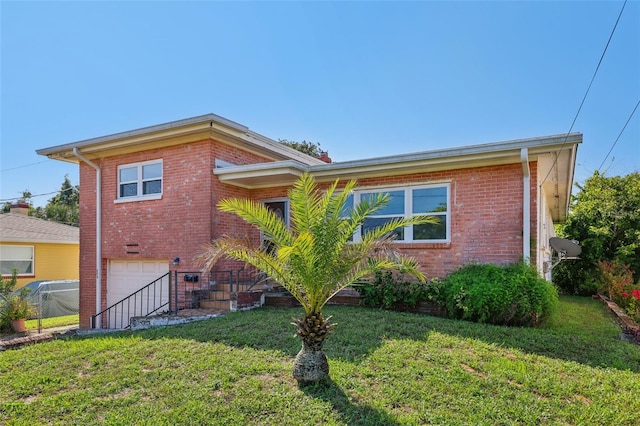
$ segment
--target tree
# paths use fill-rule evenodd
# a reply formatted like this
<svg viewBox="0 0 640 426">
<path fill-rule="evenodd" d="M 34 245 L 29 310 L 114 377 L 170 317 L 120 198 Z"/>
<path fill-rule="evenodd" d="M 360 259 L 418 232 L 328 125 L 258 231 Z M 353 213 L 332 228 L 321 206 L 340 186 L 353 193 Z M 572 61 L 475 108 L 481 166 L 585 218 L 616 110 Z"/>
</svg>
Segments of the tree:
<svg viewBox="0 0 640 426">
<path fill-rule="evenodd" d="M 71 184 L 68 175 L 66 175 L 60 190 L 53 198 L 52 197 L 43 209 L 37 209 L 36 216 L 44 219 L 76 226 L 79 224 L 79 187 Z"/>
<path fill-rule="evenodd" d="M 205 272 L 209 272 L 223 255 L 252 265 L 280 284 L 298 300 L 304 309 L 304 315 L 294 320 L 297 335 L 302 339 L 302 348 L 294 360 L 293 375 L 300 385 L 329 380 L 329 366 L 322 347 L 335 325 L 322 315 L 322 309 L 329 299 L 341 290 L 362 278 L 383 270 L 396 269 L 424 282 L 425 278 L 414 261 L 397 253 L 392 245 L 395 229 L 415 224 L 434 223 L 433 216 L 419 216 L 392 220 L 365 234 L 360 242 L 353 242 L 351 238 L 367 217 L 388 203 L 389 194 L 382 194 L 349 209 L 346 204 L 349 195 L 356 185 L 356 181 L 349 181 L 341 192 L 336 191 L 340 181 L 336 180 L 326 191 L 319 190 L 313 178 L 305 173 L 289 191 L 291 218 L 289 228 L 281 218 L 258 201 L 242 199 L 224 199 L 218 203 L 219 210 L 235 214 L 267 235 L 271 243 L 269 249 L 252 246 L 247 240 L 225 235 L 205 247 L 198 259 Z"/>
<path fill-rule="evenodd" d="M 22 192 L 22 196 L 16 200 L 21 203 L 25 203 L 29 205 L 29 215 L 33 215 L 32 214 L 34 210 L 31 203 L 32 193 L 27 189 L 26 189 Z M 13 203 L 9 201 L 4 203 L 2 207 L 2 213 L 6 213 L 10 212 L 11 208 L 11 206 L 15 203 Z"/>
<path fill-rule="evenodd" d="M 320 143 L 309 142 L 305 140 L 301 142 L 291 141 L 284 139 L 279 139 L 278 142 L 282 144 L 304 153 L 310 156 L 317 158 L 322 154 L 322 150 L 320 148 Z"/>
<path fill-rule="evenodd" d="M 561 230 L 561 236 L 579 241 L 582 248 L 581 259 L 563 262 L 554 269 L 554 282 L 565 291 L 577 294 L 592 294 L 600 277 L 596 261 L 616 261 L 630 266 L 634 273 L 634 281 L 640 280 L 640 173 L 635 172 L 625 176 L 606 177 L 595 172 L 593 176 L 589 177 L 582 186 L 577 185 L 580 191 L 572 200 L 570 215 Z"/>
</svg>

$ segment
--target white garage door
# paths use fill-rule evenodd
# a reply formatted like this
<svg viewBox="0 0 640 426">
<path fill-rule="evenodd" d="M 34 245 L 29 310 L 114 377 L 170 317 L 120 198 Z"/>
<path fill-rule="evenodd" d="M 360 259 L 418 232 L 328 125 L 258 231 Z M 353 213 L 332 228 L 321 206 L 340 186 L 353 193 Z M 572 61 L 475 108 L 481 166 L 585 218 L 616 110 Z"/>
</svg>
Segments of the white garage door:
<svg viewBox="0 0 640 426">
<path fill-rule="evenodd" d="M 167 260 L 111 260 L 109 263 L 107 285 L 107 306 L 111 306 L 134 293 L 169 272 L 169 265 Z M 110 328 L 124 328 L 128 326 L 130 317 L 146 315 L 148 308 L 168 302 L 168 278 L 164 278 L 161 287 L 142 292 L 133 299 L 128 300 L 125 304 L 120 305 L 109 312 L 107 320 Z"/>
</svg>

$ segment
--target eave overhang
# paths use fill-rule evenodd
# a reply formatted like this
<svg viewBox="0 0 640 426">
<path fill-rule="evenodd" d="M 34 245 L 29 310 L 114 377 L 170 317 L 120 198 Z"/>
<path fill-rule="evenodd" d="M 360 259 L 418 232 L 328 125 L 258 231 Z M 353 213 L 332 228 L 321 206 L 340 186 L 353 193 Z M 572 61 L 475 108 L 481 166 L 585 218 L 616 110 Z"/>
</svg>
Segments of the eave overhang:
<svg viewBox="0 0 640 426">
<path fill-rule="evenodd" d="M 208 114 L 200 116 L 114 134 L 36 150 L 37 154 L 53 159 L 77 164 L 81 161 L 73 152 L 74 148 L 81 152 L 83 156 L 92 161 L 97 159 L 194 142 L 209 139 L 214 139 L 232 146 L 235 146 L 273 161 L 295 160 L 303 164 L 325 164 L 320 160 L 316 159 L 250 130 L 244 126 L 214 114 Z"/>
<path fill-rule="evenodd" d="M 343 162 L 326 163 L 315 165 L 302 164 L 295 161 L 282 161 L 233 167 L 216 168 L 213 172 L 222 183 L 249 189 L 254 189 L 292 185 L 302 173 L 307 172 L 312 174 L 318 182 L 332 181 L 336 179 L 359 179 L 402 175 L 468 168 L 509 164 L 520 164 L 522 148 L 527 148 L 530 162 L 541 162 L 538 176 L 548 202 L 553 201 L 552 215 L 554 222 L 565 220 L 570 199 L 577 147 L 582 141 L 582 133 L 573 133 L 563 135 L 557 135 L 453 148 Z"/>
</svg>

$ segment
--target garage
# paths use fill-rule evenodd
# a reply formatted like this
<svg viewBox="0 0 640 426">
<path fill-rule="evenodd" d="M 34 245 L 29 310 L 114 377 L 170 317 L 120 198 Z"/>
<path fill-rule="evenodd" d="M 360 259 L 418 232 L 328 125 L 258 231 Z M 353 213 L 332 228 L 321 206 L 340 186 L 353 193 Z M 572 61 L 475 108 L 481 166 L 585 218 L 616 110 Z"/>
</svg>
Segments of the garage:
<svg viewBox="0 0 640 426">
<path fill-rule="evenodd" d="M 167 260 L 145 259 L 147 260 L 109 260 L 107 287 L 107 306 L 111 306 L 151 283 L 169 272 L 169 264 Z M 146 315 L 148 313 L 142 310 L 149 306 L 166 303 L 168 299 L 168 287 L 169 279 L 165 278 L 162 283 L 162 292 L 159 286 L 154 290 L 144 291 L 133 299 L 114 310 L 107 320 L 110 328 L 124 328 L 128 326 L 130 317 Z"/>
</svg>

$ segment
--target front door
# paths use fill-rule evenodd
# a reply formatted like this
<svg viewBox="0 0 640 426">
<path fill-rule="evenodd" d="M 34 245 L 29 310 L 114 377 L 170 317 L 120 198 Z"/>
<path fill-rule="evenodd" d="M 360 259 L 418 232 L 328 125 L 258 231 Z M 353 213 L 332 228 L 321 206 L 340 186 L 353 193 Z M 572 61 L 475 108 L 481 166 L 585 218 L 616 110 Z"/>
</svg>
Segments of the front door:
<svg viewBox="0 0 640 426">
<path fill-rule="evenodd" d="M 280 199 L 268 200 L 263 201 L 263 204 L 270 210 L 274 212 L 277 216 L 283 220 L 288 228 L 289 224 L 289 201 L 285 198 Z M 262 246 L 269 252 L 273 252 L 273 245 L 269 238 L 263 234 L 261 236 Z"/>
</svg>

